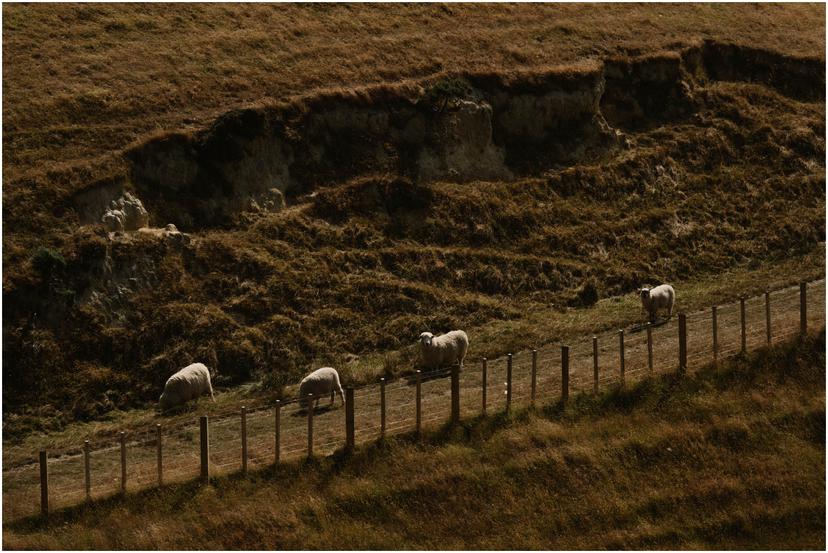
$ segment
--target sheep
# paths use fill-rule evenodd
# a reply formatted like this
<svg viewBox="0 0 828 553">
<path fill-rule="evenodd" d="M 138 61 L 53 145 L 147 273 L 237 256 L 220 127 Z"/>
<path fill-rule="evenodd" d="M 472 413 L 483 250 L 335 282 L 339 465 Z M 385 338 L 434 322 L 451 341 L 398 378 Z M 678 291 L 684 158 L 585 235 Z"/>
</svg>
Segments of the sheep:
<svg viewBox="0 0 828 553">
<path fill-rule="evenodd" d="M 469 342 L 467 334 L 461 330 L 454 330 L 438 337 L 429 332 L 423 332 L 419 337 L 422 364 L 429 369 L 436 369 L 444 365 L 451 365 L 456 363 L 462 366 L 465 357 L 468 349 Z"/>
<path fill-rule="evenodd" d="M 345 400 L 338 373 L 333 367 L 323 367 L 312 372 L 302 379 L 299 386 L 299 396 L 300 406 L 305 408 L 309 407 L 308 394 L 315 396 L 315 407 L 318 407 L 319 399 L 320 395 L 330 393 L 331 400 L 330 405 L 333 405 L 335 398 L 335 394 L 338 393 L 344 406 Z"/>
<path fill-rule="evenodd" d="M 211 399 L 215 402 L 211 381 L 210 373 L 207 367 L 201 363 L 193 363 L 173 374 L 166 382 L 163 392 L 159 398 L 159 407 L 164 411 L 187 402 L 209 392 Z"/>
<path fill-rule="evenodd" d="M 659 309 L 667 309 L 669 319 L 672 315 L 675 299 L 675 292 L 672 286 L 665 284 L 652 288 L 645 287 L 638 289 L 638 291 L 643 307 L 649 314 L 650 322 L 655 322 L 657 313 Z"/>
</svg>

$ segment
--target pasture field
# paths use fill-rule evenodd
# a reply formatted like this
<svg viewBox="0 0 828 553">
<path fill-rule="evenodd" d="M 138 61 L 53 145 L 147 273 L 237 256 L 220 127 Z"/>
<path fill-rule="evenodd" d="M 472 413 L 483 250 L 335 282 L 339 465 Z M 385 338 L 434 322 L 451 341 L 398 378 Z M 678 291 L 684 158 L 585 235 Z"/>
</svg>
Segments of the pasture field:
<svg viewBox="0 0 828 553">
<path fill-rule="evenodd" d="M 804 340 L 775 346 L 687 376 L 663 375 L 597 396 L 580 395 L 565 409 L 552 405 L 464 423 L 461 427 L 429 432 L 420 444 L 403 437 L 358 449 L 352 458 L 330 457 L 310 463 L 292 463 L 243 478 L 218 478 L 211 486 L 177 485 L 58 513 L 48 525 L 34 519 L 4 525 L 3 547 L 43 549 L 407 549 L 824 549 L 825 543 L 825 330 Z"/>
<path fill-rule="evenodd" d="M 119 430 L 137 431 L 289 398 L 302 375 L 321 366 L 335 366 L 345 385 L 402 379 L 418 368 L 417 335 L 463 328 L 472 340 L 467 364 L 626 328 L 644 319 L 635 289 L 667 281 L 677 287 L 678 310 L 693 314 L 773 289 L 785 303 L 778 317 L 796 323 L 795 283 L 825 281 L 825 6 L 821 4 L 418 5 L 294 4 L 4 4 L 3 16 L 3 466 L 24 465 L 42 448 L 67 452 L 87 440 L 111 441 Z M 251 481 L 222 476 L 209 488 L 179 485 L 62 512 L 54 526 L 31 520 L 4 523 L 4 546 L 32 548 L 647 547 L 824 547 L 824 438 L 823 337 L 734 360 L 719 374 L 654 378 L 628 390 L 502 418 L 466 421 L 460 430 L 431 432 L 424 445 L 399 437 L 382 446 L 363 446 L 351 460 L 337 456 L 256 473 Z M 167 376 L 196 360 L 212 368 L 218 398 L 164 418 L 154 407 Z M 127 191 L 141 199 L 151 230 L 107 232 L 101 222 L 108 205 Z M 810 329 L 824 328 L 824 311 L 814 310 Z"/>
</svg>

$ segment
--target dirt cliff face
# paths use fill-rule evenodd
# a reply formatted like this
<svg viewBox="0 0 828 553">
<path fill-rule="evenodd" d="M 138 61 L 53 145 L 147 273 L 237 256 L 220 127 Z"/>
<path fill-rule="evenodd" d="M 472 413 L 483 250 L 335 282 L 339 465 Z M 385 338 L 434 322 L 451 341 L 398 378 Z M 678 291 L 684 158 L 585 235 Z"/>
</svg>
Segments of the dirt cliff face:
<svg viewBox="0 0 828 553">
<path fill-rule="evenodd" d="M 824 69 L 820 63 L 725 45 L 706 44 L 677 53 L 613 59 L 564 71 L 506 75 L 445 75 L 422 83 L 331 93 L 290 103 L 229 112 L 205 130 L 156 137 L 125 152 L 129 173 L 85 188 L 70 197 L 79 227 L 58 251 L 44 251 L 36 268 L 4 281 L 5 408 L 37 418 L 30 400 L 46 398 L 62 417 L 92 418 L 115 406 L 137 405 L 157 398 L 157 388 L 177 368 L 199 360 L 217 371 L 219 386 L 256 378 L 277 387 L 321 363 L 338 366 L 344 355 L 404 349 L 424 330 L 463 328 L 520 317 L 528 309 L 579 305 L 587 282 L 603 297 L 630 291 L 642 283 L 708 277 L 735 266 L 759 264 L 813 251 L 824 236 Z M 146 205 L 152 228 L 173 223 L 191 238 L 158 230 L 110 236 L 95 221 L 98 212 L 129 189 Z"/>
<path fill-rule="evenodd" d="M 189 229 L 227 225 L 253 201 L 259 203 L 272 189 L 294 196 L 355 177 L 388 173 L 421 180 L 505 180 L 538 174 L 548 169 L 601 158 L 623 143 L 621 133 L 688 119 L 698 107 L 695 90 L 714 80 L 759 82 L 789 96 L 813 100 L 823 99 L 824 69 L 812 60 L 792 59 L 770 53 L 708 42 L 701 46 L 657 55 L 617 58 L 564 71 L 530 74 L 445 76 L 411 86 L 377 87 L 353 93 L 331 93 L 293 104 L 235 111 L 221 118 L 209 129 L 190 135 L 171 135 L 152 140 L 127 152 L 133 185 L 162 220 Z"/>
<path fill-rule="evenodd" d="M 189 136 L 176 135 L 152 140 L 126 153 L 132 165 L 131 179 L 142 198 L 169 221 L 188 229 L 227 225 L 258 195 L 272 188 L 293 196 L 355 177 L 389 173 L 419 180 L 510 180 L 520 174 L 528 174 L 542 166 L 579 160 L 589 150 L 612 146 L 614 135 L 599 112 L 604 80 L 601 68 L 593 66 L 573 72 L 518 76 L 509 80 L 496 75 L 445 76 L 416 86 L 371 89 L 352 94 L 325 94 L 304 103 L 237 111 L 220 118 L 211 128 Z"/>
</svg>

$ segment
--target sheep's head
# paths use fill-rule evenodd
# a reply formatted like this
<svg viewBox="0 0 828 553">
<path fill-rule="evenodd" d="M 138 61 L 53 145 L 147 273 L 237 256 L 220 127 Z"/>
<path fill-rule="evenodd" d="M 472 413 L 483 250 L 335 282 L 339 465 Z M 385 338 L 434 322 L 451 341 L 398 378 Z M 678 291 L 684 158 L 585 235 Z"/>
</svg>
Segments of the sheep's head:
<svg viewBox="0 0 828 553">
<path fill-rule="evenodd" d="M 650 288 L 645 287 L 637 290 L 642 300 L 648 300 L 650 296 Z"/>
<path fill-rule="evenodd" d="M 166 391 L 161 394 L 159 398 L 159 406 L 162 411 L 166 411 L 177 404 L 177 398 L 170 393 Z"/>
<path fill-rule="evenodd" d="M 432 333 L 428 332 L 424 332 L 419 336 L 419 340 L 422 345 L 427 346 L 431 346 L 434 336 Z"/>
</svg>

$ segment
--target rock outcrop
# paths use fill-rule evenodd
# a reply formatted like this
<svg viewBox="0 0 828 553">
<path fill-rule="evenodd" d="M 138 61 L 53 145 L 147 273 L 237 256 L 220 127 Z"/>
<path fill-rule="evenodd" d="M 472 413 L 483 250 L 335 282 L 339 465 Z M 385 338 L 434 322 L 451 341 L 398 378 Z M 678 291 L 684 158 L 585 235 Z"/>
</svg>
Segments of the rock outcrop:
<svg viewBox="0 0 828 553">
<path fill-rule="evenodd" d="M 148 226 L 149 222 L 149 217 L 147 212 L 140 200 L 128 192 L 125 192 L 121 197 L 111 202 L 108 208 L 102 216 L 101 221 L 110 232 L 136 230 Z"/>
<path fill-rule="evenodd" d="M 434 122 L 430 135 L 431 141 L 420 150 L 418 161 L 418 179 L 427 181 L 448 178 L 455 180 L 481 179 L 486 180 L 509 180 L 514 177 L 505 164 L 504 151 L 493 143 L 492 118 L 493 111 L 491 105 L 484 101 L 456 100 L 448 104 Z"/>
</svg>

